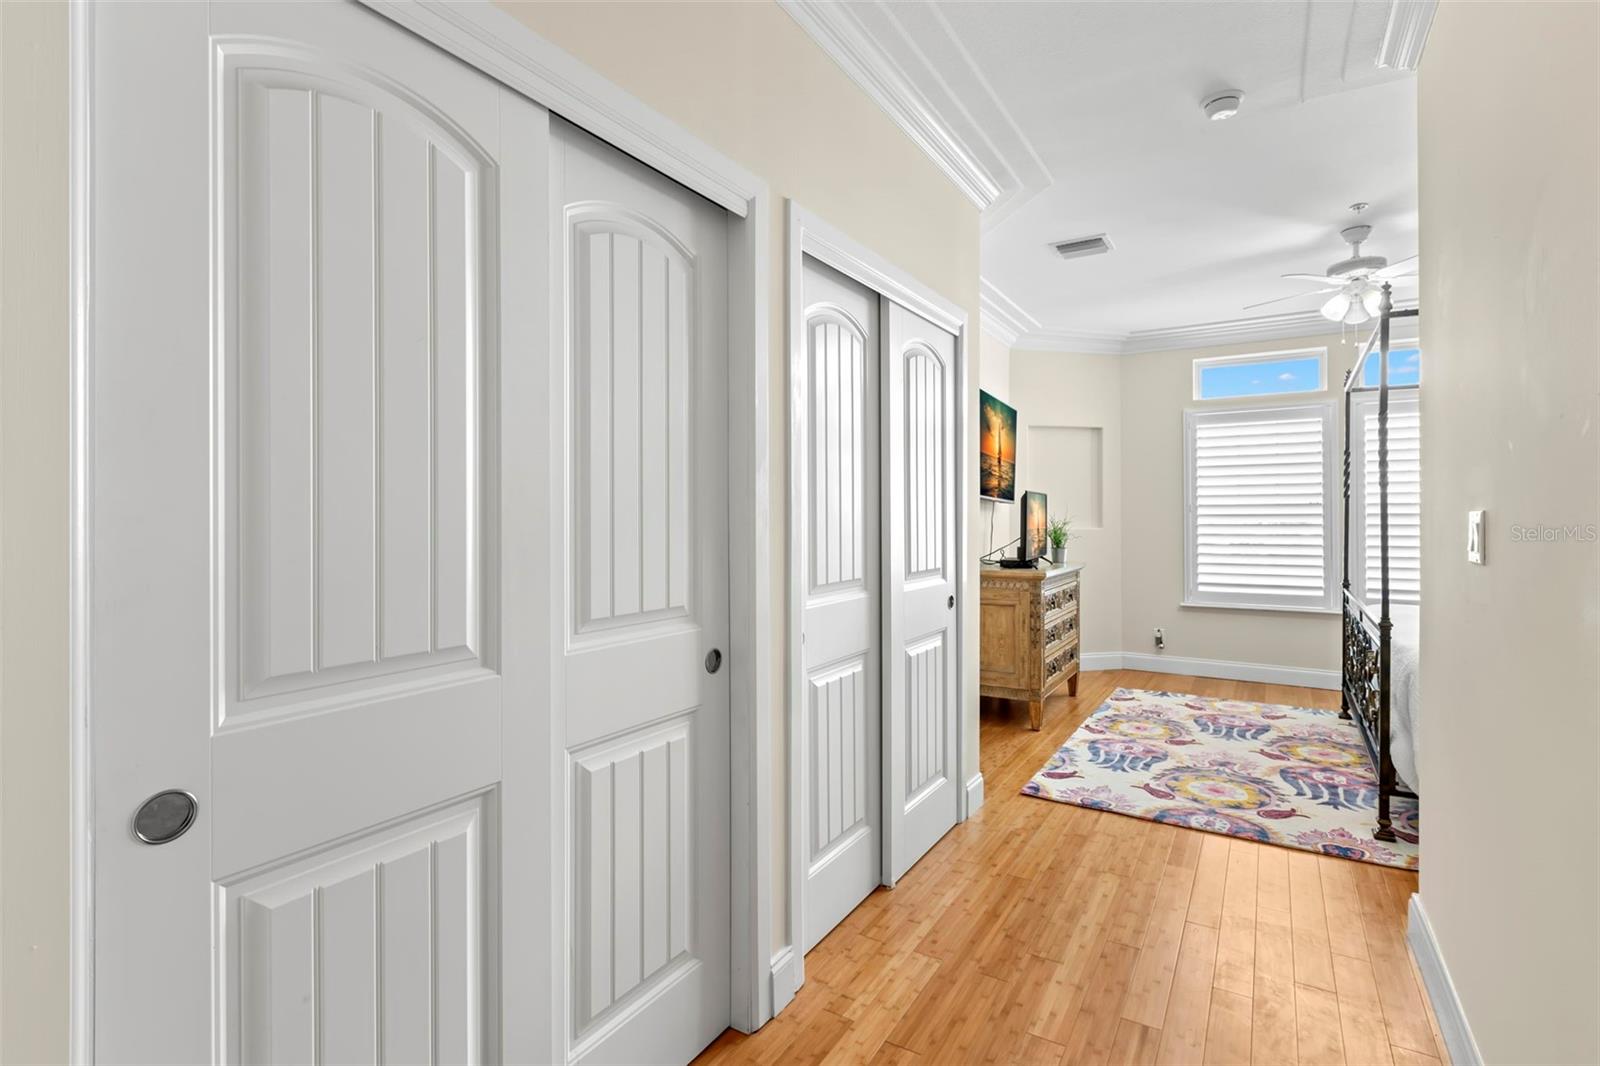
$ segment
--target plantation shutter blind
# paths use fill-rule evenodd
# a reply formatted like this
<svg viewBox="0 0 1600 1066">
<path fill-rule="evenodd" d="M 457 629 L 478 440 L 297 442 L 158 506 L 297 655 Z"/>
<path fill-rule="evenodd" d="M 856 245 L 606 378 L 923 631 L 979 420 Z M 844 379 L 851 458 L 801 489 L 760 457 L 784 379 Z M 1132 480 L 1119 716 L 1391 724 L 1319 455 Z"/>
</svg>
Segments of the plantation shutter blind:
<svg viewBox="0 0 1600 1066">
<path fill-rule="evenodd" d="M 1328 403 L 1284 408 L 1191 412 L 1186 415 L 1189 484 L 1187 589 L 1185 602 L 1197 605 L 1248 606 L 1275 608 L 1332 609 L 1336 582 L 1333 561 L 1333 408 Z"/>
<path fill-rule="evenodd" d="M 1415 393 L 1390 396 L 1388 427 L 1389 461 L 1389 530 L 1390 604 L 1419 604 L 1420 598 L 1420 412 Z M 1361 525 L 1357 533 L 1361 540 L 1356 553 L 1362 572 L 1356 589 L 1376 614 L 1382 592 L 1377 397 L 1366 396 L 1357 407 L 1361 429 Z"/>
</svg>

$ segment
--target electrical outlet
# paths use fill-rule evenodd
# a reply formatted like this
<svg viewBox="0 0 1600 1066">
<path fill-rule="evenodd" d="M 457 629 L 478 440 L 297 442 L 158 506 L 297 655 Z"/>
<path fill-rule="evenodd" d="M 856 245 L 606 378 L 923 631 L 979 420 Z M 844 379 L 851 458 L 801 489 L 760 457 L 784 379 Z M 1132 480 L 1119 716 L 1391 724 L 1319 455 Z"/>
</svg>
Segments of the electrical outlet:
<svg viewBox="0 0 1600 1066">
<path fill-rule="evenodd" d="M 1165 645 L 1164 630 L 1160 627 L 1154 628 L 1154 645 L 1157 651 L 1164 650 Z"/>
</svg>

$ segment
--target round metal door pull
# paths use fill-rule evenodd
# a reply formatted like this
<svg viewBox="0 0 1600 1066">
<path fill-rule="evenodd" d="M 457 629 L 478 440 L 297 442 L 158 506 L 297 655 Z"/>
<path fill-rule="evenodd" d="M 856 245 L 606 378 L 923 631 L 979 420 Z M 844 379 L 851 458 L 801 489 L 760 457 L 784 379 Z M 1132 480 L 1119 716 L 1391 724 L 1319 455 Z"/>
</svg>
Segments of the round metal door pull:
<svg viewBox="0 0 1600 1066">
<path fill-rule="evenodd" d="M 706 656 L 704 661 L 707 672 L 713 674 L 719 670 L 722 660 L 722 654 L 719 649 L 713 648 Z"/>
<path fill-rule="evenodd" d="M 134 816 L 132 826 L 134 834 L 141 842 L 151 845 L 165 844 L 183 835 L 194 824 L 198 807 L 195 797 L 183 790 L 165 790 L 150 797 L 140 805 Z"/>
</svg>

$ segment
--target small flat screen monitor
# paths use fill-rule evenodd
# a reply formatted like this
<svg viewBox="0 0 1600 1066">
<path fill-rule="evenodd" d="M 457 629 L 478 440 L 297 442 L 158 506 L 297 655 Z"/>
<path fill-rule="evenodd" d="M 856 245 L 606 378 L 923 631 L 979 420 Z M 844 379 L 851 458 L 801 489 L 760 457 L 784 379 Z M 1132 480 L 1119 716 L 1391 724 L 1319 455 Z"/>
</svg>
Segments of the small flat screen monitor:
<svg viewBox="0 0 1600 1066">
<path fill-rule="evenodd" d="M 1019 547 L 1019 559 L 1028 563 L 1047 554 L 1048 511 L 1046 493 L 1029 491 L 1023 494 L 1021 541 Z"/>
<path fill-rule="evenodd" d="M 1017 439 L 1017 413 L 1015 409 L 986 392 L 980 391 L 980 494 L 982 498 L 1004 502 L 1015 502 L 1016 449 Z"/>
</svg>

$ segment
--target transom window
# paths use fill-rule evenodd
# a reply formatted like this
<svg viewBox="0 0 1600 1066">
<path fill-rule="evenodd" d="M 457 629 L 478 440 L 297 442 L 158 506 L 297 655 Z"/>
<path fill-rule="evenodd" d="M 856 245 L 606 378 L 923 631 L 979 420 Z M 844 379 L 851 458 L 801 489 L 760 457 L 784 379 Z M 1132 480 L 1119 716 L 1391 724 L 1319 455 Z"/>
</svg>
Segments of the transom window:
<svg viewBox="0 0 1600 1066">
<path fill-rule="evenodd" d="M 1186 605 L 1301 610 L 1335 610 L 1337 589 L 1333 492 L 1337 443 L 1333 403 L 1324 402 L 1286 407 L 1186 411 L 1185 417 L 1186 483 Z"/>
<path fill-rule="evenodd" d="M 1194 361 L 1194 399 L 1199 400 L 1215 400 L 1322 392 L 1326 387 L 1326 348 L 1311 349 L 1198 359 Z"/>
<path fill-rule="evenodd" d="M 1421 348 L 1413 347 L 1391 349 L 1389 355 L 1389 386 L 1415 385 L 1420 383 L 1421 369 Z M 1373 351 L 1366 358 L 1362 368 L 1362 386 L 1375 388 L 1379 382 L 1379 355 Z"/>
</svg>

